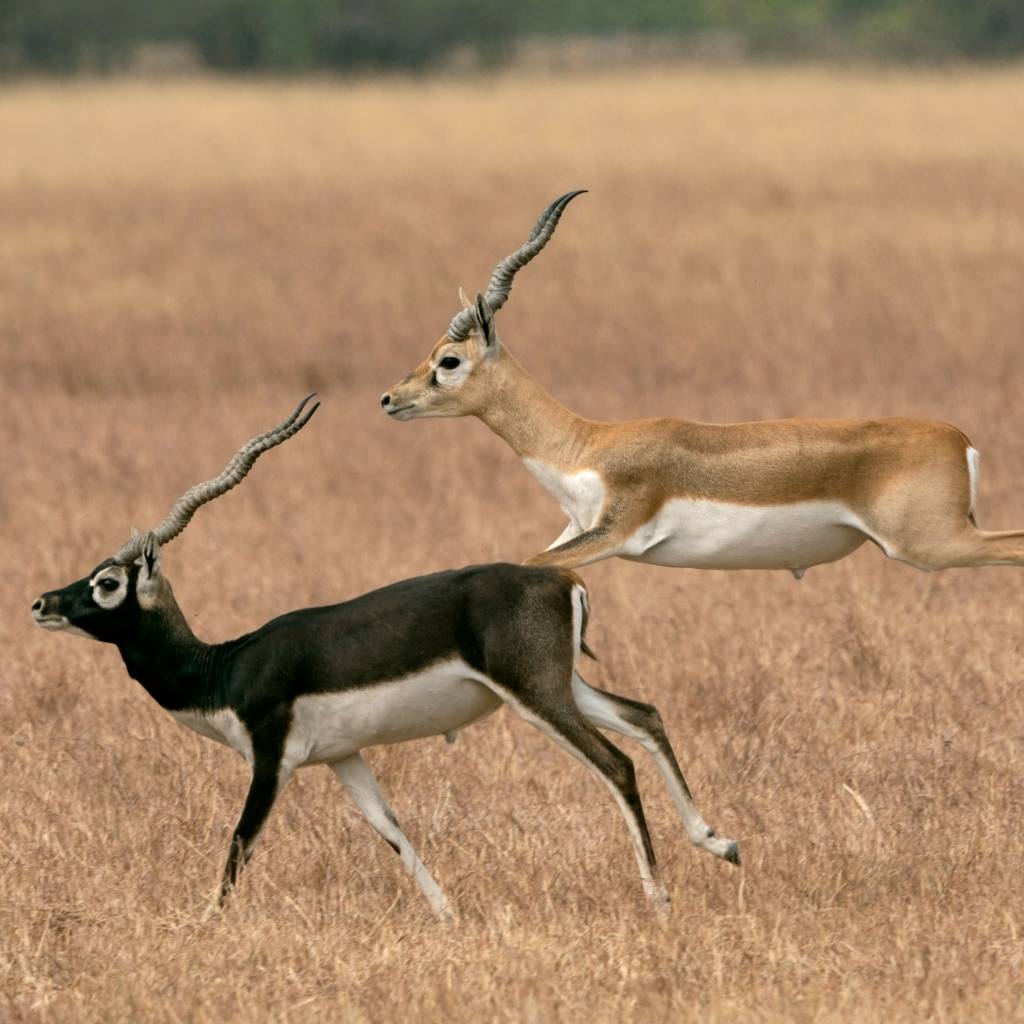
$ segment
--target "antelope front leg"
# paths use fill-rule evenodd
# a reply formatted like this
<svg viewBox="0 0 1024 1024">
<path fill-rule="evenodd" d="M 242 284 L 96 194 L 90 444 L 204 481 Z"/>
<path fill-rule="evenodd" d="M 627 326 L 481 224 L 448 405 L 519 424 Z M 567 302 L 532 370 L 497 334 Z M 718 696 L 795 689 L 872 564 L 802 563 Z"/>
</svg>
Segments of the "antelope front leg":
<svg viewBox="0 0 1024 1024">
<path fill-rule="evenodd" d="M 361 755 L 357 753 L 341 761 L 332 763 L 330 767 L 351 795 L 371 826 L 377 831 L 400 857 L 409 874 L 413 877 L 435 913 L 441 920 L 452 920 L 452 915 L 444 893 L 420 859 L 412 845 L 399 826 L 394 813 L 380 790 L 372 771 Z"/>
<path fill-rule="evenodd" d="M 250 786 L 240 818 L 235 828 L 218 896 L 218 906 L 222 906 L 235 886 L 240 872 L 251 857 L 255 844 L 274 804 L 277 794 L 292 772 L 275 761 L 272 765 L 256 762 Z"/>
<path fill-rule="evenodd" d="M 611 519 L 603 519 L 589 529 L 581 532 L 562 543 L 557 543 L 550 548 L 527 559 L 524 564 L 542 566 L 555 566 L 563 568 L 575 568 L 615 556 L 630 533 L 623 525 Z"/>
<path fill-rule="evenodd" d="M 550 551 L 559 547 L 580 534 L 582 530 L 573 519 L 571 519 L 563 531 L 544 551 Z"/>
</svg>

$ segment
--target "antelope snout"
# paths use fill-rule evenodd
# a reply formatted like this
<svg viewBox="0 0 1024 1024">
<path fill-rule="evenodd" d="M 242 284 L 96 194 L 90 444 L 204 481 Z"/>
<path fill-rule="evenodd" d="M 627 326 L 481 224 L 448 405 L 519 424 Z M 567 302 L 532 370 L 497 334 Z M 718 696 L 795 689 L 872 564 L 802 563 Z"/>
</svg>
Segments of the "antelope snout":
<svg viewBox="0 0 1024 1024">
<path fill-rule="evenodd" d="M 57 609 L 57 602 L 52 599 L 50 595 L 44 594 L 36 599 L 32 604 L 31 609 L 32 618 L 36 625 L 49 628 L 59 620 L 63 622 L 63 617 Z"/>
<path fill-rule="evenodd" d="M 385 413 L 391 418 L 401 420 L 409 418 L 409 414 L 416 404 L 415 402 L 409 402 L 406 404 L 402 404 L 402 398 L 398 395 L 392 392 L 385 392 L 381 398 L 381 405 Z"/>
</svg>

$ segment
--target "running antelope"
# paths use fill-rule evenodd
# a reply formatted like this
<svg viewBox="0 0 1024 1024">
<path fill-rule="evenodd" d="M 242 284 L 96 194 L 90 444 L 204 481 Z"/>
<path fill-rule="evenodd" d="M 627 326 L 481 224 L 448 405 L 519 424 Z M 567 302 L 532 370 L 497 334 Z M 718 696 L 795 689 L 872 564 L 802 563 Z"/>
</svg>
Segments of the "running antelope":
<svg viewBox="0 0 1024 1024">
<path fill-rule="evenodd" d="M 867 420 L 795 419 L 728 424 L 710 424 L 663 418 L 604 423 L 579 417 L 553 398 L 523 369 L 499 340 L 493 316 L 507 300 L 514 275 L 545 247 L 575 190 L 549 204 L 524 245 L 498 264 L 485 291 L 459 312 L 425 361 L 380 399 L 385 412 L 395 419 L 474 415 L 508 443 L 570 518 L 564 532 L 544 551 L 526 563 L 573 568 L 614 556 L 660 565 L 707 569 L 786 569 L 799 579 L 810 566 L 839 560 L 870 539 L 887 555 L 924 570 L 991 565 L 1024 565 L 1024 531 L 987 532 L 977 529 L 974 512 L 979 455 L 963 432 L 948 424 L 899 418 Z"/>
<path fill-rule="evenodd" d="M 317 408 L 303 413 L 309 395 L 284 424 L 247 442 L 219 476 L 186 492 L 156 530 L 134 537 L 80 581 L 40 596 L 31 607 L 36 624 L 117 645 L 129 674 L 182 724 L 239 752 L 251 766 L 251 785 L 234 832 L 219 892 L 220 905 L 232 890 L 281 789 L 298 766 L 328 764 L 374 828 L 392 846 L 438 916 L 449 917 L 447 899 L 404 835 L 361 752 L 366 747 L 456 732 L 506 704 L 589 767 L 608 786 L 628 826 L 645 891 L 657 905 L 668 901 L 657 871 L 631 760 L 597 730 L 608 729 L 638 741 L 657 763 L 692 843 L 730 862 L 739 863 L 738 844 L 717 835 L 704 823 L 681 773 L 657 709 L 589 686 L 575 669 L 584 641 L 589 602 L 582 582 L 568 570 L 500 564 L 472 567 L 405 580 L 338 605 L 292 611 L 237 639 L 221 644 L 202 643 L 192 632 L 161 569 L 160 548 L 183 530 L 198 507 L 239 484 L 260 454 L 297 433 Z"/>
</svg>

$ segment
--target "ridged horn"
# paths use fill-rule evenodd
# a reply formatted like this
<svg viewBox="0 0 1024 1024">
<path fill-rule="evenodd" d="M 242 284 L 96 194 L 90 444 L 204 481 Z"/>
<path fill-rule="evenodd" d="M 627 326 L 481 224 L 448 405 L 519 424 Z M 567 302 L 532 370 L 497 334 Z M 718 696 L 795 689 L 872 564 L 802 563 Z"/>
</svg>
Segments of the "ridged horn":
<svg viewBox="0 0 1024 1024">
<path fill-rule="evenodd" d="M 303 428 L 319 407 L 318 402 L 304 413 L 304 409 L 316 393 L 311 393 L 300 402 L 290 417 L 276 427 L 252 438 L 237 452 L 218 476 L 192 487 L 180 497 L 160 524 L 151 532 L 158 544 L 163 545 L 177 537 L 187 525 L 198 508 L 236 486 L 248 473 L 260 455 L 290 438 Z M 114 557 L 119 564 L 126 565 L 138 558 L 145 545 L 147 534 L 134 535 Z"/>
<path fill-rule="evenodd" d="M 498 263 L 491 276 L 484 296 L 492 312 L 501 309 L 508 297 L 515 274 L 538 254 L 550 239 L 565 208 L 571 200 L 588 190 L 581 189 L 568 192 L 551 202 L 539 217 L 526 242 L 514 252 Z M 452 320 L 447 332 L 450 341 L 463 342 L 477 323 L 472 309 L 463 309 Z"/>
</svg>

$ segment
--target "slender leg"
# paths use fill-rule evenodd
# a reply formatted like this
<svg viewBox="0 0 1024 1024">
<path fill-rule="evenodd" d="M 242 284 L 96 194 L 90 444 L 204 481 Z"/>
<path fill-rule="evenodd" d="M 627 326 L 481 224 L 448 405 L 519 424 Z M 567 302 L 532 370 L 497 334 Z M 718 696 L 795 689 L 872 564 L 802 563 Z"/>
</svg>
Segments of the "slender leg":
<svg viewBox="0 0 1024 1024">
<path fill-rule="evenodd" d="M 359 753 L 331 764 L 331 768 L 351 795 L 371 826 L 385 839 L 398 855 L 437 915 L 444 921 L 452 917 L 446 897 L 416 853 L 412 845 L 399 827 L 396 817 L 379 788 L 371 769 Z"/>
<path fill-rule="evenodd" d="M 290 776 L 292 769 L 284 764 L 262 764 L 257 761 L 241 816 L 235 828 L 220 888 L 218 902 L 222 907 L 236 883 L 240 872 L 251 857 L 258 837 L 269 815 L 278 793 Z"/>
<path fill-rule="evenodd" d="M 530 700 L 529 706 L 514 693 L 488 679 L 485 683 L 525 720 L 539 729 L 592 770 L 609 788 L 626 822 L 632 842 L 645 894 L 660 909 L 668 905 L 669 896 L 658 874 L 656 861 L 635 779 L 635 773 L 631 759 L 594 728 L 572 702 Z M 543 693 L 544 687 L 531 688 L 531 693 Z"/>
<path fill-rule="evenodd" d="M 734 864 L 740 864 L 739 848 L 736 842 L 719 836 L 707 825 L 695 804 L 691 792 L 679 767 L 659 713 L 654 706 L 630 700 L 596 688 L 585 682 L 578 673 L 574 673 L 572 685 L 573 695 L 581 712 L 595 726 L 622 734 L 639 742 L 654 760 L 665 782 L 691 842 L 703 849 Z"/>
<path fill-rule="evenodd" d="M 523 564 L 558 566 L 564 568 L 575 568 L 616 555 L 633 530 L 633 525 L 618 518 L 614 509 L 605 512 L 600 520 L 587 530 L 569 535 L 569 539 L 563 540 L 569 532 L 568 528 L 550 548 L 531 557 Z"/>
<path fill-rule="evenodd" d="M 551 543 L 546 550 L 549 551 L 559 547 L 568 541 L 576 537 L 582 532 L 579 526 L 571 519 L 557 539 Z"/>
</svg>

